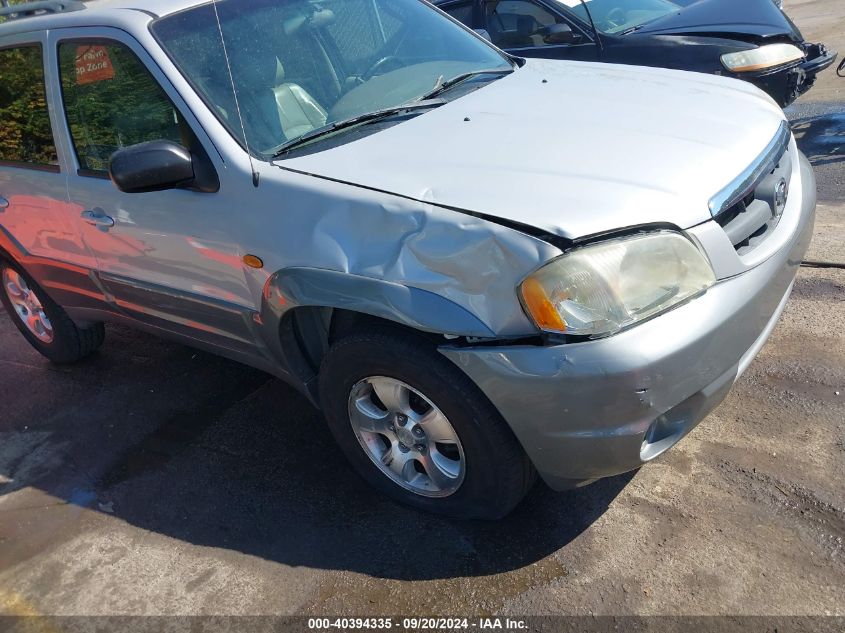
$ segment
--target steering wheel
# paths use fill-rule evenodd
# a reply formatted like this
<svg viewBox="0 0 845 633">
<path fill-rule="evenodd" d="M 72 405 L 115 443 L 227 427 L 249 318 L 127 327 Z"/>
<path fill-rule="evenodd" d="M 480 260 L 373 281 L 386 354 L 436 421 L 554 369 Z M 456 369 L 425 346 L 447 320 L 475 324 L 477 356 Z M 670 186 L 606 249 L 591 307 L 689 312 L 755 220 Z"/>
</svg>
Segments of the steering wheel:
<svg viewBox="0 0 845 633">
<path fill-rule="evenodd" d="M 389 55 L 379 59 L 368 68 L 360 77 L 363 81 L 367 81 L 376 75 L 383 67 L 392 63 L 397 64 L 401 61 L 396 55 Z"/>
<path fill-rule="evenodd" d="M 605 17 L 605 20 L 613 26 L 618 27 L 622 26 L 627 21 L 627 16 L 624 10 L 619 7 L 615 7 L 608 12 Z"/>
</svg>

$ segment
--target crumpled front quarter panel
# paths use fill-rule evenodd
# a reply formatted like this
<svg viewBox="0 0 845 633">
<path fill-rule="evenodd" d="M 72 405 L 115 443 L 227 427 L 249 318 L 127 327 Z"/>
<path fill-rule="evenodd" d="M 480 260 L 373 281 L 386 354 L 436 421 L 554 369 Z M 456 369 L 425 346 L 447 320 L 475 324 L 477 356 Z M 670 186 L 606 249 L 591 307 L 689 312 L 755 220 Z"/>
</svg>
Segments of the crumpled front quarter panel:
<svg viewBox="0 0 845 633">
<path fill-rule="evenodd" d="M 262 173 L 260 200 L 241 221 L 247 224 L 244 245 L 246 251 L 264 258 L 262 286 L 291 276 L 277 273 L 292 269 L 317 269 L 347 274 L 326 276 L 334 286 L 303 295 L 302 287 L 313 286 L 313 279 L 290 290 L 282 288 L 277 300 L 285 303 L 295 296 L 297 305 L 309 305 L 308 294 L 314 297 L 312 305 L 327 305 L 332 294 L 336 295 L 339 306 L 385 317 L 383 293 L 367 293 L 368 285 L 356 284 L 356 279 L 368 278 L 434 294 L 469 312 L 495 336 L 522 336 L 537 332 L 522 310 L 517 297 L 517 284 L 540 265 L 561 254 L 559 249 L 539 239 L 486 220 L 419 201 L 294 172 L 273 166 Z M 401 310 L 433 311 L 437 303 L 428 301 L 409 301 L 406 308 L 395 307 L 394 320 L 446 334 L 477 336 L 479 331 L 448 330 L 438 314 L 399 314 Z M 352 286 L 366 294 L 356 304 L 346 291 Z M 261 287 L 267 301 L 269 289 Z"/>
</svg>

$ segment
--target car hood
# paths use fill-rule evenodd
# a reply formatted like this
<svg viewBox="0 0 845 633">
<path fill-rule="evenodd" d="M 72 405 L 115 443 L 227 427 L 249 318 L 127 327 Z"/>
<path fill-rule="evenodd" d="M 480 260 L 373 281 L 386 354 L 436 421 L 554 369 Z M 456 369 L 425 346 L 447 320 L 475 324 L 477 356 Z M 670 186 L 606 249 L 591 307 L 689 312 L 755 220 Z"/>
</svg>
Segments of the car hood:
<svg viewBox="0 0 845 633">
<path fill-rule="evenodd" d="M 649 34 L 686 34 L 703 33 L 715 35 L 751 35 L 765 38 L 785 36 L 797 42 L 802 42 L 803 38 L 800 32 L 784 13 L 770 0 L 700 0 L 671 14 L 646 24 L 636 33 Z"/>
<path fill-rule="evenodd" d="M 684 229 L 710 219 L 708 200 L 736 178 L 767 147 L 785 116 L 770 98 L 749 84 L 737 80 L 670 70 L 591 63 L 529 60 L 523 68 L 445 105 L 387 129 L 334 148 L 280 161 L 278 166 L 438 205 L 495 217 L 533 227 L 569 239 L 640 224 L 668 222 Z"/>
</svg>

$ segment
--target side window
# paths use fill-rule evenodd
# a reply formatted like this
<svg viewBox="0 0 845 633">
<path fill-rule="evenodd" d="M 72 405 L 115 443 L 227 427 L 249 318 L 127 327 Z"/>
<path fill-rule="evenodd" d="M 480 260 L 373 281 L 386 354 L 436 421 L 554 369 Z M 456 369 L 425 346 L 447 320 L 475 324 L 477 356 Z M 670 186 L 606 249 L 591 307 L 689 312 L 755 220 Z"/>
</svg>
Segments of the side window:
<svg viewBox="0 0 845 633">
<path fill-rule="evenodd" d="M 444 8 L 444 11 L 454 18 L 461 22 L 468 27 L 473 28 L 473 2 L 464 2 L 462 3 L 452 4 Z"/>
<path fill-rule="evenodd" d="M 46 99 L 45 82 L 41 48 L 38 44 L 0 50 L 0 161 L 23 165 L 54 166 L 58 171 L 58 160 L 50 123 Z"/>
<path fill-rule="evenodd" d="M 178 112 L 157 82 L 133 53 L 121 43 L 79 40 L 59 44 L 60 71 L 65 110 L 75 150 L 82 170 L 101 173 L 107 170 L 111 155 L 118 149 L 146 141 L 162 139 L 186 145 Z"/>
<path fill-rule="evenodd" d="M 485 27 L 491 37 L 492 42 L 501 48 L 511 48 L 542 47 L 547 45 L 543 38 L 542 29 L 558 23 L 564 23 L 563 19 L 555 15 L 547 9 L 528 0 L 502 0 L 485 3 Z"/>
</svg>

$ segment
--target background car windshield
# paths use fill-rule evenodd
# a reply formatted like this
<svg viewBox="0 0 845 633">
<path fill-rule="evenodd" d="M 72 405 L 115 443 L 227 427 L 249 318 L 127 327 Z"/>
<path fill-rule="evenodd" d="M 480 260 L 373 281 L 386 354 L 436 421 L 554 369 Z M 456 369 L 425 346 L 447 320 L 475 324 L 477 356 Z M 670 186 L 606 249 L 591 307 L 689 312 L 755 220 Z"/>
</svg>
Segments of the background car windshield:
<svg viewBox="0 0 845 633">
<path fill-rule="evenodd" d="M 440 82 L 469 71 L 492 68 L 511 69 L 510 61 L 479 38 L 419 0 L 220 0 L 216 2 L 250 150 L 265 157 L 284 143 L 326 125 L 358 115 L 407 103 L 433 90 Z M 209 3 L 157 20 L 152 29 L 165 50 L 239 142 L 243 137 L 213 5 Z"/>
<path fill-rule="evenodd" d="M 609 34 L 618 33 L 654 20 L 679 10 L 681 6 L 667 0 L 585 0 L 592 18 L 597 29 Z M 554 0 L 567 7 L 581 19 L 589 24 L 589 17 L 583 4 L 578 0 Z"/>
</svg>

